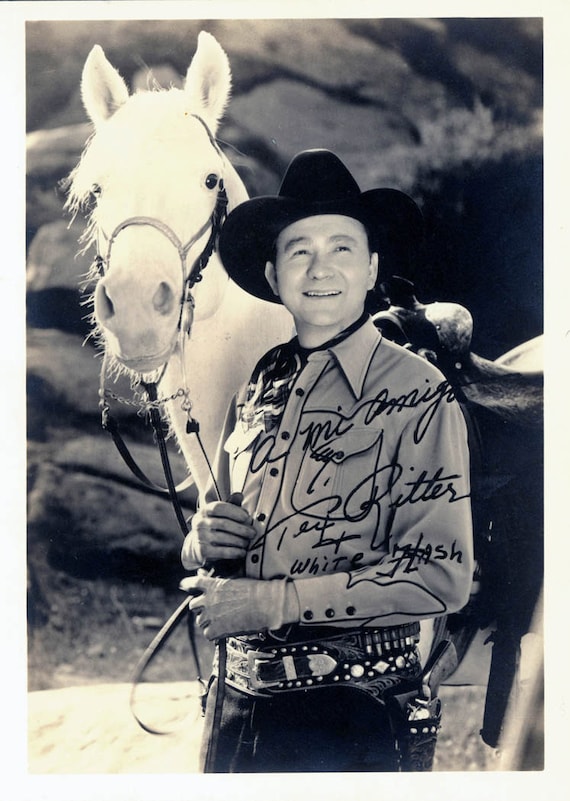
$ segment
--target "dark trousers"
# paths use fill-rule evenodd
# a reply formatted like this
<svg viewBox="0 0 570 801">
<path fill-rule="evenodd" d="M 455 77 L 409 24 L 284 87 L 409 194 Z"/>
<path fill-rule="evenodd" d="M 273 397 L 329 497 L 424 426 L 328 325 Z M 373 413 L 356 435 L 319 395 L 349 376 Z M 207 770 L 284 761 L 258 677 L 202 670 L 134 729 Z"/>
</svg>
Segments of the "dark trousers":
<svg viewBox="0 0 570 801">
<path fill-rule="evenodd" d="M 215 746 L 215 761 L 210 772 L 220 773 L 373 771 L 377 772 L 398 771 L 398 760 L 394 740 L 384 706 L 360 690 L 347 687 L 331 687 L 297 691 L 264 698 L 250 696 L 229 686 L 225 687 L 221 724 L 218 731 L 212 732 L 217 683 L 214 678 L 208 697 L 201 761 L 203 771 L 209 743 Z"/>
</svg>

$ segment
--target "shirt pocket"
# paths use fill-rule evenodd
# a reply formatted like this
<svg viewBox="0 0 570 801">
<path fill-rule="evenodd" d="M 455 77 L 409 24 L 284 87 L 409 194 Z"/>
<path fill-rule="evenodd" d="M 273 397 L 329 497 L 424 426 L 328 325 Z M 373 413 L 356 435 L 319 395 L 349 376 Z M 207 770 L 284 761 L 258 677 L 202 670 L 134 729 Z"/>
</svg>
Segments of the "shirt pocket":
<svg viewBox="0 0 570 801">
<path fill-rule="evenodd" d="M 263 426 L 257 426 L 244 430 L 239 422 L 234 430 L 227 439 L 224 444 L 224 449 L 228 454 L 230 458 L 231 487 L 232 491 L 241 491 L 245 483 L 250 463 L 254 445 L 263 430 Z"/>
<path fill-rule="evenodd" d="M 354 519 L 362 516 L 361 504 L 367 502 L 374 488 L 374 478 L 382 440 L 382 432 L 371 427 L 353 428 L 346 432 L 324 441 L 317 446 L 308 448 L 302 461 L 296 488 L 297 502 L 303 504 L 312 503 L 322 512 L 327 509 L 329 519 L 346 519 L 347 515 Z"/>
<path fill-rule="evenodd" d="M 233 459 L 241 453 L 251 447 L 263 429 L 262 426 L 255 426 L 244 430 L 239 423 L 226 440 L 224 444 L 224 449 Z"/>
<path fill-rule="evenodd" d="M 334 494 L 339 500 L 339 509 L 346 520 L 361 520 L 366 516 L 376 502 L 385 471 L 380 464 L 383 440 L 383 431 L 372 427 L 350 430 L 339 443 L 335 459 L 337 467 L 334 480 Z"/>
</svg>

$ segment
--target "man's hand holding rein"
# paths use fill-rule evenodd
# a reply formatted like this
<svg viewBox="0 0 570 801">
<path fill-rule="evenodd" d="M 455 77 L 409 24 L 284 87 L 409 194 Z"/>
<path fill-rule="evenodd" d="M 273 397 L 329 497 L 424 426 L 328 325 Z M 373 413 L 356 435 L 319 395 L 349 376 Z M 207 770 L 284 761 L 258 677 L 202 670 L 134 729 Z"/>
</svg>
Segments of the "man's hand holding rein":
<svg viewBox="0 0 570 801">
<path fill-rule="evenodd" d="M 236 492 L 228 501 L 212 501 L 196 512 L 191 521 L 191 529 L 185 540 L 182 551 L 182 563 L 188 569 L 225 560 L 234 560 L 244 558 L 249 544 L 256 533 L 251 516 L 240 504 L 241 499 Z"/>
</svg>

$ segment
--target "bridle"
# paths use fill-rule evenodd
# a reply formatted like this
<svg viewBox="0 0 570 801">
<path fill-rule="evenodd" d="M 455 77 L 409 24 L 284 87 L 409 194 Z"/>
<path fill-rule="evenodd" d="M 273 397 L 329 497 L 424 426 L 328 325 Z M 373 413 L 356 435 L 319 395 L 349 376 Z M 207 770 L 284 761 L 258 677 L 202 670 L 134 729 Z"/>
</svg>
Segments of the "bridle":
<svg viewBox="0 0 570 801">
<path fill-rule="evenodd" d="M 151 383 L 140 382 L 148 397 L 148 401 L 132 402 L 119 397 L 105 388 L 106 358 L 103 361 L 99 394 L 103 428 L 108 431 L 127 466 L 140 481 L 155 491 L 169 496 L 183 537 L 188 534 L 188 526 L 177 494 L 192 482 L 192 477 L 175 486 L 167 450 L 160 407 L 170 400 L 182 397 L 182 408 L 188 415 L 186 429 L 188 434 L 195 434 L 211 474 L 214 485 L 217 489 L 209 460 L 199 435 L 199 423 L 191 415 L 191 403 L 185 386 L 169 398 L 159 399 L 157 388 L 168 364 L 169 356 L 162 367 L 159 379 Z M 146 216 L 132 216 L 119 223 L 108 237 L 100 230 L 102 237 L 106 242 L 105 257 L 98 252 L 93 263 L 96 271 L 101 278 L 109 271 L 114 243 L 121 232 L 130 227 L 151 227 L 160 233 L 175 247 L 180 261 L 182 280 L 177 328 L 182 350 L 184 342 L 190 333 L 195 303 L 192 293 L 211 257 L 227 214 L 228 199 L 223 180 L 220 178 L 215 206 L 209 218 L 187 242 L 183 243 L 172 228 L 158 218 Z M 111 415 L 108 400 L 111 398 L 133 404 L 148 412 L 160 454 L 167 487 L 161 487 L 150 480 L 136 462 L 120 433 L 117 424 Z M 170 734 L 149 726 L 139 718 L 134 709 L 134 693 L 147 666 L 172 633 L 188 608 L 189 598 L 185 598 L 161 629 L 140 658 L 133 674 L 131 697 L 131 710 L 139 725 L 150 734 Z M 188 614 L 188 631 L 191 649 L 197 672 L 197 680 L 203 686 L 198 655 L 193 633 L 193 614 Z M 188 253 L 210 228 L 210 232 L 205 245 L 188 271 Z M 199 116 L 193 115 L 204 127 L 214 148 L 222 154 L 209 128 Z M 216 702 L 216 716 L 220 716 L 223 694 L 220 690 Z M 225 662 L 225 641 L 220 644 L 220 663 Z M 215 748 L 208 756 L 207 763 L 213 764 Z"/>
<path fill-rule="evenodd" d="M 147 393 L 148 401 L 129 401 L 104 388 L 107 369 L 107 357 L 102 364 L 99 394 L 103 428 L 110 433 L 121 456 L 133 474 L 146 485 L 158 492 L 169 494 L 182 530 L 186 529 L 181 512 L 178 508 L 177 493 L 186 487 L 192 480 L 186 481 L 176 487 L 169 479 L 171 466 L 166 466 L 161 443 L 164 439 L 160 415 L 152 413 L 169 400 L 182 396 L 182 408 L 187 414 L 187 433 L 199 434 L 199 423 L 191 416 L 192 405 L 185 387 L 181 388 L 170 398 L 158 399 L 157 386 L 164 374 L 170 357 L 166 359 L 157 382 L 140 384 Z M 216 204 L 210 217 L 190 239 L 184 244 L 167 224 L 156 218 L 145 216 L 134 216 L 126 219 L 117 225 L 109 237 L 102 233 L 107 242 L 105 259 L 99 253 L 95 258 L 95 265 L 100 275 L 104 276 L 110 267 L 113 244 L 120 233 L 128 227 L 137 226 L 150 226 L 165 236 L 175 247 L 179 256 L 182 274 L 182 285 L 177 329 L 182 348 L 186 337 L 190 334 L 192 315 L 190 310 L 183 325 L 184 312 L 188 305 L 192 311 L 195 304 L 192 292 L 195 285 L 202 280 L 202 272 L 207 266 L 214 249 L 227 213 L 228 198 L 222 179 L 220 181 Z M 117 424 L 111 415 L 109 402 L 111 398 L 149 410 L 155 435 L 163 456 L 163 467 L 168 487 L 162 487 L 151 481 L 137 464 L 120 434 Z M 188 272 L 187 268 L 187 255 L 210 227 L 210 232 L 207 242 Z M 201 440 L 197 437 L 207 462 Z"/>
<path fill-rule="evenodd" d="M 108 237 L 102 229 L 99 231 L 107 242 L 106 256 L 104 258 L 98 251 L 93 264 L 101 277 L 109 270 L 112 246 L 119 233 L 130 226 L 149 226 L 154 228 L 164 235 L 177 249 L 181 264 L 183 281 L 180 305 L 181 309 L 179 321 L 180 325 L 185 302 L 193 303 L 191 292 L 196 283 L 202 280 L 202 272 L 207 265 L 215 246 L 227 213 L 228 199 L 223 179 L 219 179 L 217 199 L 211 216 L 186 244 L 183 244 L 175 232 L 168 225 L 157 218 L 146 216 L 132 216 L 119 223 Z M 206 244 L 201 253 L 194 262 L 191 270 L 187 273 L 187 255 L 194 244 L 204 235 L 210 226 L 210 235 Z M 203 127 L 214 150 L 223 159 L 224 155 L 208 125 L 198 114 L 191 114 Z"/>
<path fill-rule="evenodd" d="M 102 230 L 101 234 L 107 243 L 105 258 L 99 253 L 95 256 L 94 265 L 101 278 L 109 271 L 113 246 L 119 234 L 128 227 L 137 226 L 145 226 L 153 228 L 167 238 L 176 249 L 180 260 L 182 276 L 182 286 L 178 327 L 180 329 L 185 303 L 195 304 L 192 295 L 193 287 L 202 280 L 202 271 L 206 268 L 215 246 L 227 213 L 228 200 L 226 190 L 222 179 L 220 179 L 218 192 L 215 206 L 211 215 L 195 234 L 184 244 L 170 227 L 160 219 L 148 216 L 134 216 L 126 219 L 118 224 L 108 238 Z M 210 227 L 210 235 L 201 253 L 195 260 L 191 269 L 187 271 L 187 256 L 191 249 L 202 237 L 206 232 Z"/>
</svg>

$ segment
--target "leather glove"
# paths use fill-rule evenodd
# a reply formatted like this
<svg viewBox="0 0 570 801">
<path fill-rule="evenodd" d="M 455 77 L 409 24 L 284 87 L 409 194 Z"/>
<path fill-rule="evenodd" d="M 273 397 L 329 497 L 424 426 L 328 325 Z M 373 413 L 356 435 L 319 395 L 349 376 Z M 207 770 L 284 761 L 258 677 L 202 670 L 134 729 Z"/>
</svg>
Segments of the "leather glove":
<svg viewBox="0 0 570 801">
<path fill-rule="evenodd" d="M 181 580 L 180 587 L 194 596 L 189 603 L 189 608 L 197 614 L 196 621 L 208 639 L 213 640 L 229 636 L 278 629 L 285 624 L 297 622 L 300 615 L 298 598 L 293 582 L 286 579 L 262 580 L 243 578 L 226 579 L 199 575 Z"/>
<path fill-rule="evenodd" d="M 191 529 L 184 542 L 182 550 L 182 563 L 188 569 L 221 561 L 243 559 L 246 554 L 249 543 L 256 535 L 251 516 L 241 505 L 242 499 L 241 493 L 233 493 L 227 501 L 215 501 L 207 504 L 194 515 L 191 522 Z"/>
</svg>

